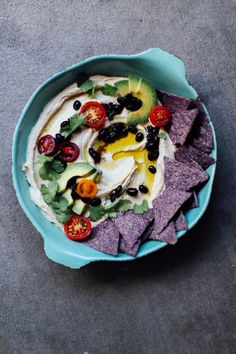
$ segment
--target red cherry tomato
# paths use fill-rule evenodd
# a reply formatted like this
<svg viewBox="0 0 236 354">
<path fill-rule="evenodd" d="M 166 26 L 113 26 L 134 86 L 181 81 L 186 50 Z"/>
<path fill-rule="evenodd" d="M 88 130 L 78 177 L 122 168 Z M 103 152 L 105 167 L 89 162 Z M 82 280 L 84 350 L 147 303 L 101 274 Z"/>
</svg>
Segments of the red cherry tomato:
<svg viewBox="0 0 236 354">
<path fill-rule="evenodd" d="M 171 113 L 166 107 L 159 105 L 155 105 L 151 110 L 149 116 L 149 118 L 151 122 L 154 126 L 162 127 L 169 123 L 169 122 L 171 119 Z"/>
<path fill-rule="evenodd" d="M 64 142 L 59 145 L 59 151 L 58 159 L 63 162 L 69 163 L 75 161 L 79 155 L 80 151 L 79 147 L 74 143 L 70 142 Z"/>
<path fill-rule="evenodd" d="M 74 241 L 80 241 L 88 237 L 91 232 L 92 228 L 90 221 L 88 218 L 80 216 L 73 214 L 69 221 L 65 224 L 64 225 L 64 230 L 68 238 L 69 238 Z"/>
<path fill-rule="evenodd" d="M 83 105 L 80 112 L 84 114 L 85 114 L 85 119 L 87 120 L 87 124 L 90 128 L 99 129 L 103 126 L 104 126 L 106 119 L 106 111 L 104 107 L 99 103 L 94 101 L 89 101 Z"/>
<path fill-rule="evenodd" d="M 51 156 L 55 155 L 58 151 L 58 145 L 56 142 L 56 141 L 52 135 L 45 135 L 40 138 L 37 143 L 38 152 L 41 154 L 43 153 L 47 156 Z"/>
</svg>

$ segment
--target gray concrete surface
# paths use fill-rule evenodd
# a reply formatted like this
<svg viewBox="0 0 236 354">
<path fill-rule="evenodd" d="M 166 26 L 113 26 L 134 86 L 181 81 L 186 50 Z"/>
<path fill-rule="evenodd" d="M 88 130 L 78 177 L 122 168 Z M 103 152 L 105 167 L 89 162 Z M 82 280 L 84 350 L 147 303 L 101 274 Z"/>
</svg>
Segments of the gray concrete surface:
<svg viewBox="0 0 236 354">
<path fill-rule="evenodd" d="M 224 0 L 163 1 L 59 0 L 38 1 L 22 0 L 10 1 L 2 0 L 0 10 L 0 66 L 1 70 L 0 93 L 0 127 L 1 137 L 0 162 L 0 354 L 72 354 L 76 353 L 103 354 L 139 353 L 144 354 L 222 354 L 235 353 L 235 215 L 236 205 L 235 92 L 235 32 L 235 1 Z M 167 50 L 183 58 L 186 64 L 188 79 L 197 90 L 208 107 L 216 129 L 219 148 L 219 162 L 212 197 L 208 210 L 197 226 L 174 247 L 169 247 L 146 258 L 129 263 L 116 264 L 110 263 L 92 264 L 78 271 L 68 269 L 51 262 L 45 257 L 41 238 L 25 216 L 17 201 L 11 180 L 11 148 L 13 131 L 26 101 L 37 86 L 55 72 L 93 54 L 112 53 L 134 53 L 156 46 Z"/>
</svg>

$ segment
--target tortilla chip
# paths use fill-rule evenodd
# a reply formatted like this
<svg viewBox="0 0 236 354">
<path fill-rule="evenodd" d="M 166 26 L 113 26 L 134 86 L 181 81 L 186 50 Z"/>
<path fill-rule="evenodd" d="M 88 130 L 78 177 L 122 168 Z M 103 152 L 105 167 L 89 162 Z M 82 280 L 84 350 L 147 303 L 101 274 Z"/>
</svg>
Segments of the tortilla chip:
<svg viewBox="0 0 236 354">
<path fill-rule="evenodd" d="M 132 210 L 130 210 L 124 213 L 120 213 L 114 218 L 112 220 L 116 228 L 122 236 L 126 244 L 129 249 L 132 249 L 135 244 L 141 237 L 147 227 L 151 222 L 153 219 L 153 214 L 152 210 L 140 215 L 139 214 L 135 214 Z"/>
<path fill-rule="evenodd" d="M 209 121 L 204 112 L 201 112 L 198 116 L 194 124 L 193 128 L 191 132 L 191 136 L 189 140 L 189 144 L 201 151 L 209 154 L 212 150 L 213 146 L 213 136 L 212 129 L 209 123 Z"/>
<path fill-rule="evenodd" d="M 199 207 L 198 206 L 198 201 L 197 194 L 194 190 L 192 193 L 192 196 L 189 200 L 189 207 L 190 209 L 195 208 Z"/>
<path fill-rule="evenodd" d="M 182 211 L 179 211 L 181 212 L 177 214 L 174 219 L 174 223 L 175 229 L 176 231 L 187 230 L 188 228 L 188 226 L 186 222 L 185 217 Z"/>
<path fill-rule="evenodd" d="M 183 145 L 187 139 L 188 136 L 191 130 L 195 120 L 200 110 L 196 109 L 192 109 L 194 110 L 184 110 L 173 113 L 172 116 L 168 130 L 168 133 L 173 143 Z"/>
<path fill-rule="evenodd" d="M 123 237 L 121 235 L 120 239 L 119 248 L 119 252 L 125 253 L 132 256 L 136 256 L 137 253 L 141 244 L 141 238 L 137 240 L 137 242 L 131 247 L 128 246 L 125 241 Z"/>
<path fill-rule="evenodd" d="M 165 157 L 164 159 L 165 171 L 164 175 L 165 179 L 165 183 L 166 187 L 171 186 L 182 190 L 187 191 L 194 187 L 195 187 L 208 180 L 209 177 L 207 173 L 202 170 L 198 168 L 191 167 L 181 162 Z"/>
<path fill-rule="evenodd" d="M 119 238 L 120 236 L 118 231 L 115 226 L 111 220 L 107 219 L 99 224 L 93 228 L 92 232 L 88 239 L 83 242 L 86 245 L 97 250 L 113 255 L 117 255 L 118 254 L 118 250 Z"/>
<path fill-rule="evenodd" d="M 164 229 L 161 233 L 158 233 L 156 228 L 154 224 L 154 226 L 152 231 L 150 235 L 149 234 L 149 239 L 156 240 L 157 240 L 168 243 L 169 244 L 174 244 L 178 241 L 177 240 L 175 229 L 174 222 L 170 222 Z"/>
<path fill-rule="evenodd" d="M 180 147 L 179 147 L 175 153 L 175 159 L 184 163 L 189 164 L 187 163 L 192 160 L 188 160 L 191 159 L 197 162 L 204 170 L 208 168 L 209 166 L 215 162 L 215 160 L 206 153 L 196 149 L 193 147 L 189 145 L 184 146 Z"/>
<path fill-rule="evenodd" d="M 160 196 L 154 201 L 153 206 L 153 212 L 155 219 L 154 225 L 157 235 L 167 226 L 170 221 L 185 202 L 191 197 L 191 193 L 179 190 L 173 187 L 168 186 Z"/>
<path fill-rule="evenodd" d="M 162 104 L 170 110 L 172 114 L 173 113 L 178 112 L 182 110 L 186 110 L 189 109 L 190 104 L 195 106 L 194 107 L 195 109 L 196 105 L 195 100 L 194 100 L 173 94 L 162 91 L 158 91 L 158 97 Z"/>
</svg>

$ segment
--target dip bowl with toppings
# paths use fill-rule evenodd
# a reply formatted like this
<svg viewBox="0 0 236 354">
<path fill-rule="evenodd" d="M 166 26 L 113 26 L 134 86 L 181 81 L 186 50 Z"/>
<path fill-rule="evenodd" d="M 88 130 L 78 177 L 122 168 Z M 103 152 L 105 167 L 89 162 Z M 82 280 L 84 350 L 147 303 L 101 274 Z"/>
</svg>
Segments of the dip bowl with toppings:
<svg viewBox="0 0 236 354">
<path fill-rule="evenodd" d="M 46 254 L 51 260 L 73 268 L 79 268 L 93 261 L 105 260 L 120 261 L 144 256 L 159 249 L 168 243 L 172 244 L 198 221 L 206 209 L 210 198 L 216 166 L 216 140 L 213 126 L 207 113 L 196 92 L 188 83 L 185 77 L 185 67 L 180 59 L 160 49 L 152 49 L 136 55 L 110 55 L 93 57 L 66 69 L 47 80 L 36 90 L 25 107 L 15 131 L 13 142 L 13 181 L 19 202 L 28 217 L 43 237 Z"/>
</svg>

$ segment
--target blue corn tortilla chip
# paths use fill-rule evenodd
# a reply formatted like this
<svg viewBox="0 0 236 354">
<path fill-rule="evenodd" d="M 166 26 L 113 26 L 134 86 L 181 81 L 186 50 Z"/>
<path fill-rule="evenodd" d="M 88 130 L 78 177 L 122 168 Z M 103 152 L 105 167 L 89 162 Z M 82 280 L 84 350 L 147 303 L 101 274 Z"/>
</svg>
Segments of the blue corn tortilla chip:
<svg viewBox="0 0 236 354">
<path fill-rule="evenodd" d="M 90 247 L 103 252 L 113 255 L 117 255 L 118 253 L 119 238 L 120 236 L 118 231 L 115 226 L 111 220 L 107 219 L 96 226 L 93 229 L 91 234 L 87 240 L 83 241 L 84 244 Z"/>
<path fill-rule="evenodd" d="M 209 177 L 208 174 L 201 169 L 192 167 L 181 162 L 165 157 L 164 159 L 165 173 L 164 171 L 165 185 L 166 187 L 171 186 L 181 190 L 187 191 L 194 187 L 199 185 L 208 180 Z"/>
<path fill-rule="evenodd" d="M 204 112 L 200 112 L 200 113 L 197 117 L 196 121 L 194 123 L 193 128 L 190 135 L 189 144 L 196 148 L 197 149 L 208 154 L 212 151 L 213 145 L 213 136 L 212 129 L 209 123 L 209 121 L 207 117 Z"/>
<path fill-rule="evenodd" d="M 152 228 L 152 232 L 149 235 L 149 239 L 154 240 L 158 240 L 172 245 L 176 243 L 177 241 L 177 239 L 175 229 L 174 222 L 171 221 L 162 231 L 163 232 L 158 233 L 156 228 L 155 227 L 155 223 Z"/>
<path fill-rule="evenodd" d="M 177 212 L 187 200 L 191 197 L 191 193 L 179 190 L 173 187 L 169 186 L 169 187 L 165 189 L 163 193 L 154 201 L 153 206 L 153 212 L 155 219 L 154 223 L 155 233 L 159 234 L 168 224 Z"/>
<path fill-rule="evenodd" d="M 195 100 L 194 100 L 173 94 L 162 91 L 158 91 L 158 97 L 162 104 L 170 110 L 172 114 L 173 113 L 178 112 L 182 110 L 186 110 L 189 109 L 190 105 L 194 108 L 196 107 L 196 103 Z"/>
<path fill-rule="evenodd" d="M 194 190 L 192 193 L 192 196 L 189 200 L 189 209 L 197 208 L 198 206 L 198 201 L 197 194 Z"/>
<path fill-rule="evenodd" d="M 153 219 L 153 213 L 151 209 L 147 212 L 143 214 L 136 214 L 131 210 L 130 210 L 124 213 L 120 213 L 114 218 L 112 220 L 116 228 L 122 236 L 126 244 L 129 249 L 132 249 L 136 242 L 140 239 L 148 225 L 150 224 Z"/>
<path fill-rule="evenodd" d="M 185 145 L 187 146 L 183 146 L 179 147 L 175 153 L 175 159 L 178 161 L 188 164 L 189 161 L 192 161 L 189 159 L 191 159 L 197 162 L 204 170 L 208 168 L 209 166 L 215 162 L 215 160 L 210 156 L 206 153 L 199 150 L 189 145 Z"/>
<path fill-rule="evenodd" d="M 127 245 L 123 237 L 121 235 L 120 239 L 119 248 L 119 252 L 125 253 L 132 256 L 136 256 L 137 253 L 141 244 L 141 238 L 139 238 L 135 244 L 131 247 Z"/>
<path fill-rule="evenodd" d="M 196 109 L 191 109 L 193 110 L 184 110 L 176 112 L 172 114 L 172 118 L 169 125 L 168 129 L 168 133 L 173 143 L 182 145 L 185 143 L 194 123 L 195 120 L 200 110 Z"/>
<path fill-rule="evenodd" d="M 185 217 L 182 211 L 181 211 L 175 216 L 174 220 L 174 224 L 175 228 L 176 231 L 187 230 L 188 228 L 188 226 L 186 222 Z"/>
</svg>

